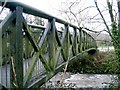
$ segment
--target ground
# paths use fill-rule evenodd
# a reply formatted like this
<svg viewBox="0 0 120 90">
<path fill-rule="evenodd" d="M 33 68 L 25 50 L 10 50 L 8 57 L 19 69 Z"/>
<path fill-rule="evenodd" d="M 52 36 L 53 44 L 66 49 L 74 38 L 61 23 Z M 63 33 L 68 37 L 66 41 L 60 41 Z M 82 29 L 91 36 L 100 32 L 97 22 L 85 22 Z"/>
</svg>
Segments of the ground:
<svg viewBox="0 0 120 90">
<path fill-rule="evenodd" d="M 80 73 L 74 74 L 67 72 L 65 74 L 62 72 L 61 72 L 56 75 L 45 84 L 41 87 L 52 88 L 59 88 L 59 85 L 60 81 L 63 80 L 62 85 L 61 87 L 60 85 L 60 88 L 109 88 L 111 84 L 117 84 L 117 80 L 115 79 L 117 79 L 117 75 L 103 74 L 78 74 Z"/>
</svg>

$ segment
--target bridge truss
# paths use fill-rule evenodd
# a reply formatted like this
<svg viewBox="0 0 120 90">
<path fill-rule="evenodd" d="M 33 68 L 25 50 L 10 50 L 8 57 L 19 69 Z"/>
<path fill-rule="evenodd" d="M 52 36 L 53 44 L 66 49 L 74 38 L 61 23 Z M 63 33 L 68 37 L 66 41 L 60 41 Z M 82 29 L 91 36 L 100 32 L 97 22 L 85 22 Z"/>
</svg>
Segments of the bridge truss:
<svg viewBox="0 0 120 90">
<path fill-rule="evenodd" d="M 63 69 L 67 61 L 75 60 L 75 58 L 81 57 L 80 56 L 82 52 L 93 48 L 94 49 L 98 48 L 97 47 L 94 38 L 85 31 L 69 23 L 57 18 L 47 14 L 39 10 L 23 4 L 22 3 L 14 2 L 7 2 L 6 7 L 10 9 L 12 11 L 7 16 L 0 24 L 0 84 L 5 87 L 8 88 L 38 88 L 53 76 L 57 73 Z M 43 18 L 47 20 L 47 25 L 46 27 L 42 27 L 37 25 L 32 25 L 28 24 L 23 15 L 23 13 L 25 13 L 29 14 Z M 56 23 L 63 25 L 63 29 L 59 30 L 58 31 Z M 0 1 L 1 5 L 4 3 Z M 73 32 L 71 34 L 71 28 Z"/>
</svg>

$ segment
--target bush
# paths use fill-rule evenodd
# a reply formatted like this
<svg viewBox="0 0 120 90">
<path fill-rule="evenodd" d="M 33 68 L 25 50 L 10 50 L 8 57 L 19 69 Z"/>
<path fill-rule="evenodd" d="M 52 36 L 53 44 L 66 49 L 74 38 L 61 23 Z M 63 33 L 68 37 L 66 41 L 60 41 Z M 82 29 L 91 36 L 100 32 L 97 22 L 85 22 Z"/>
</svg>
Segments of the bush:
<svg viewBox="0 0 120 90">
<path fill-rule="evenodd" d="M 118 59 L 116 57 L 115 52 L 111 51 L 113 52 L 97 52 L 96 54 L 92 55 L 85 55 L 83 58 L 75 60 L 71 63 L 68 65 L 68 70 L 67 70 L 68 72 L 77 73 L 81 73 L 92 74 L 90 73 L 95 74 L 116 74 L 120 73 L 119 68 L 117 67 L 119 67 L 118 63 Z"/>
</svg>

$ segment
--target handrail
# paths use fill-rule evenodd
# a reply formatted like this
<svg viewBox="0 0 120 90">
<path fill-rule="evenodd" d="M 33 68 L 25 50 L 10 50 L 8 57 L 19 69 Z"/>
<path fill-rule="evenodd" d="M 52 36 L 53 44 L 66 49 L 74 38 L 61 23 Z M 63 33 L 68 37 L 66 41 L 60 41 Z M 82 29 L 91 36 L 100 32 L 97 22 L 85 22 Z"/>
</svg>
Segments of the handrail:
<svg viewBox="0 0 120 90">
<path fill-rule="evenodd" d="M 31 6 L 25 4 L 21 2 L 14 0 L 8 0 L 8 1 L 5 6 L 6 7 L 10 9 L 11 11 L 15 10 L 17 6 L 19 6 L 23 7 L 23 12 L 26 13 L 41 17 L 47 19 L 52 20 L 53 18 L 57 21 L 56 22 L 66 25 L 68 25 L 74 28 L 79 29 L 81 28 L 79 27 L 77 27 L 77 26 L 65 21 L 58 18 L 49 14 L 42 11 Z M 0 5 L 1 7 L 4 3 L 5 2 L 0 1 Z M 89 34 L 93 39 L 94 39 L 93 36 L 92 36 Z M 43 28 L 42 27 L 42 29 L 43 29 Z M 84 30 L 83 29 L 83 31 L 84 31 Z M 85 32 L 86 32 L 86 31 L 85 30 Z M 88 33 L 87 32 L 87 34 L 88 34 Z"/>
<path fill-rule="evenodd" d="M 65 21 L 58 18 L 54 16 L 48 14 L 40 10 L 33 7 L 20 2 L 15 0 L 8 0 L 8 1 L 5 6 L 6 7 L 10 9 L 11 11 L 15 10 L 17 6 L 19 6 L 23 7 L 23 12 L 26 13 L 41 17 L 47 19 L 52 20 L 53 18 L 57 21 L 56 22 L 66 25 L 68 25 L 74 28 L 79 29 L 81 28 L 79 27 L 77 27 L 77 26 Z M 1 7 L 4 3 L 5 2 L 0 1 L 0 5 Z M 94 40 L 93 36 L 91 36 L 91 35 L 87 33 L 89 35 L 93 38 Z M 83 29 L 82 31 L 84 31 Z M 86 32 L 86 31 L 85 30 L 85 32 Z"/>
<path fill-rule="evenodd" d="M 57 21 L 56 22 L 69 25 L 69 26 L 74 27 L 78 29 L 80 29 L 78 27 L 69 23 L 54 16 L 48 14 L 40 10 L 33 7 L 20 2 L 13 0 L 7 0 L 10 1 L 6 3 L 5 7 L 6 7 L 13 11 L 14 10 L 15 10 L 17 6 L 19 6 L 23 7 L 23 12 L 26 13 L 30 14 L 41 17 L 47 19 L 52 20 L 53 18 Z M 0 3 L 1 7 L 4 3 L 5 2 L 1 2 L 0 0 Z"/>
<path fill-rule="evenodd" d="M 43 29 L 44 31 L 45 27 L 40 25 L 29 24 L 27 25 L 33 28 L 36 28 Z"/>
</svg>

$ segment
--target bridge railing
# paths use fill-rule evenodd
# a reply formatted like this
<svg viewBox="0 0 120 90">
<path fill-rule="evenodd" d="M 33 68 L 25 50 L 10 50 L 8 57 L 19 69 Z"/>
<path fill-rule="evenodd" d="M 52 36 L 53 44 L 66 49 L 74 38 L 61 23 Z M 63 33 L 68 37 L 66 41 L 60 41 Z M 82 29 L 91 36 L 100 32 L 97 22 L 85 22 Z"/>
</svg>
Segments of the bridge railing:
<svg viewBox="0 0 120 90">
<path fill-rule="evenodd" d="M 81 28 L 79 28 L 76 26 L 57 18 L 32 7 L 23 4 L 18 2 L 7 2 L 5 6 L 5 7 L 10 9 L 11 11 L 9 15 L 0 23 L 0 77 L 0 84 L 8 88 L 12 87 L 13 88 L 19 88 L 28 87 L 26 88 L 38 87 L 42 85 L 44 83 L 50 78 L 58 72 L 63 69 L 67 61 L 73 60 L 78 56 L 79 56 L 81 52 L 92 48 L 97 48 L 96 43 L 93 37 Z M 25 19 L 23 15 L 23 13 L 25 13 L 40 17 L 46 19 L 47 19 L 47 26 L 43 27 L 35 25 L 29 25 Z M 61 24 L 64 26 L 62 30 L 57 30 L 56 22 Z M 3 2 L 1 2 L 0 1 L 1 5 L 3 5 Z M 73 31 L 72 33 L 70 32 Z"/>
</svg>

